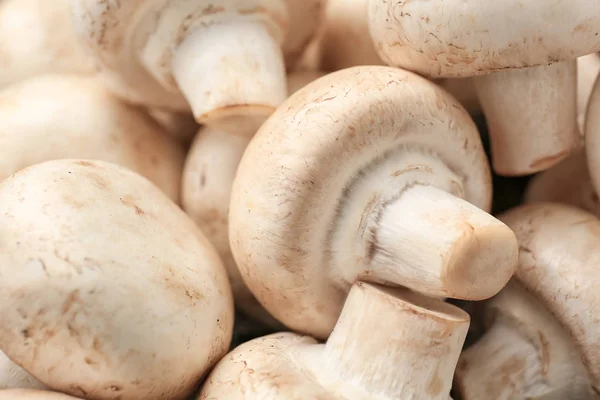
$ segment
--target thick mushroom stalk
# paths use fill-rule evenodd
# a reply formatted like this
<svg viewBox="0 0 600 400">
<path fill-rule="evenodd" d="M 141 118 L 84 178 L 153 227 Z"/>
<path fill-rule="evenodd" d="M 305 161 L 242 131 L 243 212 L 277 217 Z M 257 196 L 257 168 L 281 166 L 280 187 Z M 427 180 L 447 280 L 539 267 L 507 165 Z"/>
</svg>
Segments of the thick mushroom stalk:
<svg viewBox="0 0 600 400">
<path fill-rule="evenodd" d="M 554 399 L 590 399 L 595 398 L 591 389 L 587 372 L 579 356 L 577 349 L 568 334 L 538 300 L 522 288 L 518 282 L 511 282 L 486 305 L 486 311 L 493 325 L 481 339 L 462 354 L 456 370 L 456 384 L 462 398 L 466 400 L 490 398 L 497 399 L 535 398 Z"/>
<path fill-rule="evenodd" d="M 469 116 L 456 100 L 434 84 L 412 73 L 392 68 L 374 66 L 350 68 L 330 74 L 308 85 L 289 98 L 261 128 L 244 153 L 233 187 L 229 216 L 230 242 L 234 257 L 246 284 L 267 310 L 290 328 L 321 338 L 328 337 L 338 316 L 348 289 L 358 279 L 393 285 L 401 285 L 430 295 L 468 299 L 483 299 L 497 293 L 506 283 L 514 271 L 517 259 L 517 242 L 510 229 L 486 213 L 490 199 L 490 175 L 477 130 Z"/>
<path fill-rule="evenodd" d="M 231 253 L 229 242 L 228 217 L 231 192 L 233 183 L 240 160 L 251 138 L 256 132 L 252 130 L 254 126 L 238 126 L 237 132 L 227 132 L 211 127 L 204 127 L 198 132 L 187 157 L 183 173 L 182 192 L 182 204 L 185 211 L 207 235 L 217 250 L 227 270 L 237 307 L 249 316 L 270 326 L 280 328 L 281 324 L 265 311 L 246 286 Z M 289 95 L 324 74 L 314 71 L 305 71 L 288 74 L 288 89 Z"/>
<path fill-rule="evenodd" d="M 0 147 L 3 153 L 0 159 L 0 182 L 16 172 L 31 165 L 54 159 L 79 158 L 101 160 L 121 165 L 148 178 L 175 201 L 179 200 L 180 183 L 184 160 L 184 152 L 180 145 L 174 140 L 145 112 L 123 102 L 110 92 L 95 78 L 65 74 L 44 74 L 13 85 L 0 92 Z"/>
<path fill-rule="evenodd" d="M 537 396 L 553 399 L 596 399 L 600 391 L 600 330 L 595 312 L 600 305 L 597 294 L 599 282 L 597 266 L 600 261 L 600 249 L 597 244 L 600 237 L 600 220 L 588 213 L 570 206 L 548 203 L 521 206 L 500 217 L 516 232 L 520 247 L 520 258 L 513 284 L 504 289 L 489 305 L 497 318 L 489 332 L 464 355 L 457 372 L 458 384 L 466 399 L 479 399 L 486 392 L 486 398 L 510 399 Z"/>
<path fill-rule="evenodd" d="M 90 74 L 94 72 L 93 63 L 75 38 L 69 12 L 68 0 L 1 0 L 0 7 L 0 88 L 21 80 L 43 73 L 56 72 Z"/>
<path fill-rule="evenodd" d="M 194 391 L 204 375 L 227 351 L 231 339 L 233 323 L 233 300 L 224 267 L 215 250 L 203 234 L 178 206 L 149 181 L 125 168 L 106 162 L 87 160 L 56 160 L 31 166 L 0 182 L 0 349 L 12 360 L 51 389 L 90 399 L 140 398 L 147 399 L 185 399 Z"/>
<path fill-rule="evenodd" d="M 16 364 L 1 351 L 0 352 L 0 392 L 7 389 L 15 389 L 19 388 L 30 389 L 46 389 L 46 386 L 35 378 L 22 368 Z"/>
<path fill-rule="evenodd" d="M 186 109 L 188 102 L 197 121 L 201 123 L 220 124 L 229 127 L 241 118 L 261 123 L 285 97 L 285 71 L 281 45 L 288 19 L 286 6 L 283 0 L 223 0 L 215 2 L 204 1 L 132 1 L 109 2 L 97 0 L 71 0 L 73 20 L 80 38 L 94 55 L 113 90 L 130 101 L 158 108 Z"/>
<path fill-rule="evenodd" d="M 578 57 L 600 50 L 600 36 L 596 35 L 596 27 L 600 21 L 600 11 L 583 1 L 574 4 L 567 2 L 558 3 L 548 12 L 541 12 L 538 3 L 513 0 L 496 4 L 468 1 L 390 2 L 382 0 L 369 0 L 370 31 L 379 54 L 387 64 L 402 67 L 432 78 L 482 76 L 477 79 L 477 91 L 493 137 L 492 148 L 494 169 L 502 175 L 524 175 L 547 169 L 581 147 L 581 140 L 576 123 L 575 93 L 576 79 L 574 60 Z"/>
<path fill-rule="evenodd" d="M 469 325 L 469 315 L 452 305 L 403 290 L 395 290 L 358 282 L 351 289 L 335 328 L 325 344 L 318 344 L 314 339 L 291 333 L 274 334 L 245 343 L 234 350 L 217 365 L 206 382 L 198 398 L 203 400 L 259 398 L 286 399 L 330 398 L 359 399 L 409 399 L 448 400 L 453 374 Z M 381 327 L 381 318 L 388 320 L 387 328 Z M 373 326 L 380 326 L 376 331 Z"/>
</svg>

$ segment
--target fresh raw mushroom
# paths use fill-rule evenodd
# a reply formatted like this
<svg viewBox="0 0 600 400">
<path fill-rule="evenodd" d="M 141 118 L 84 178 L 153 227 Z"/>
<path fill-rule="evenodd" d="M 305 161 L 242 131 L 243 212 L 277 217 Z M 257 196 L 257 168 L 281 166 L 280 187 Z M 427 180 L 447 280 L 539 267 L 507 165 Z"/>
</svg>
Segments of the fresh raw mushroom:
<svg viewBox="0 0 600 400">
<path fill-rule="evenodd" d="M 2 152 L 0 159 L 0 182 L 21 169 L 40 162 L 63 158 L 80 158 L 104 160 L 124 166 L 148 178 L 174 200 L 178 202 L 184 157 L 184 152 L 180 145 L 166 134 L 155 121 L 142 110 L 127 104 L 117 98 L 95 78 L 68 74 L 43 74 L 12 85 L 0 92 L 0 148 Z"/>
<path fill-rule="evenodd" d="M 197 400 L 236 399 L 284 399 L 288 400 L 327 399 L 367 400 L 406 399 L 448 400 L 454 371 L 469 325 L 469 314 L 452 305 L 411 292 L 358 282 L 351 288 L 333 332 L 325 344 L 320 344 L 313 338 L 289 332 L 273 334 L 242 344 L 221 360 L 210 374 L 199 395 Z"/>
<path fill-rule="evenodd" d="M 190 106 L 197 122 L 235 128 L 239 118 L 254 120 L 257 126 L 286 98 L 285 69 L 281 46 L 288 21 L 287 9 L 284 0 L 157 0 L 137 1 L 71 0 L 73 21 L 80 39 L 94 56 L 110 88 L 129 101 L 157 108 L 185 110 Z"/>
<path fill-rule="evenodd" d="M 380 66 L 347 68 L 320 78 L 296 92 L 265 122 L 244 153 L 232 190 L 229 219 L 230 243 L 235 260 L 246 284 L 262 305 L 275 317 L 293 330 L 324 339 L 332 330 L 351 284 L 357 280 L 404 286 L 430 295 L 476 300 L 488 298 L 498 292 L 513 274 L 517 259 L 516 237 L 506 226 L 485 212 L 490 207 L 491 189 L 489 168 L 475 124 L 457 101 L 431 82 L 407 71 Z"/>
<path fill-rule="evenodd" d="M 0 184 L 0 349 L 16 363 L 51 389 L 90 399 L 183 399 L 190 395 L 205 374 L 227 351 L 231 339 L 233 322 L 233 301 L 225 270 L 214 247 L 184 212 L 148 180 L 126 169 L 107 162 L 87 160 L 54 160 L 26 168 Z"/>
<path fill-rule="evenodd" d="M 44 389 L 47 387 L 32 376 L 26 371 L 11 360 L 0 350 L 0 394 L 2 390 L 16 388 L 39 389 Z"/>
<path fill-rule="evenodd" d="M 457 386 L 464 400 L 494 399 L 504 400 L 540 398 L 549 399 L 597 399 L 600 394 L 600 326 L 596 311 L 600 305 L 597 294 L 600 283 L 598 268 L 600 261 L 600 220 L 591 214 L 570 206 L 549 203 L 521 206 L 499 217 L 516 232 L 520 247 L 519 265 L 514 278 L 488 305 L 492 327 L 479 341 L 464 352 L 457 368 Z"/>
<path fill-rule="evenodd" d="M 69 13 L 68 0 L 2 0 L 0 6 L 0 88 L 38 74 L 48 72 L 63 72 L 89 74 L 95 72 L 92 61 L 77 42 L 74 35 Z"/>
<path fill-rule="evenodd" d="M 188 154 L 183 174 L 182 193 L 182 206 L 187 213 L 207 235 L 219 253 L 228 272 L 236 304 L 245 314 L 270 326 L 281 326 L 260 305 L 245 285 L 230 251 L 228 229 L 228 213 L 232 186 L 238 165 L 249 142 L 256 132 L 241 126 L 237 133 L 229 133 L 210 127 L 203 128 L 196 137 Z M 288 77 L 288 90 L 290 94 L 323 75 L 318 72 L 307 71 L 291 73 Z"/>
<path fill-rule="evenodd" d="M 10 390 L 0 390 L 0 400 L 68 400 L 76 400 L 80 399 L 71 396 L 60 393 L 45 391 L 32 390 L 22 389 L 12 389 Z"/>
<path fill-rule="evenodd" d="M 475 83 L 480 101 L 490 129 L 494 170 L 503 175 L 524 175 L 548 169 L 581 147 L 582 141 L 576 124 L 576 58 L 600 50 L 600 9 L 586 0 L 557 3 L 547 7 L 541 3 L 512 0 L 491 3 L 472 0 L 401 1 L 369 0 L 370 31 L 380 56 L 387 64 L 407 69 L 432 78 L 465 77 L 477 76 Z"/>
</svg>

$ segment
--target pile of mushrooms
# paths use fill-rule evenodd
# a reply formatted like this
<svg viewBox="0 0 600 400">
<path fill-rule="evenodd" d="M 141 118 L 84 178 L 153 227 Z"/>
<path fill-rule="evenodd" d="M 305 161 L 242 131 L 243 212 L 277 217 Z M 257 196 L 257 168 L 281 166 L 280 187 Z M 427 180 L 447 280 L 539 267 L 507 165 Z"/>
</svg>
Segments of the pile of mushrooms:
<svg viewBox="0 0 600 400">
<path fill-rule="evenodd" d="M 600 318 L 596 318 L 600 273 L 600 7 L 585 1 L 558 3 L 355 0 L 0 0 L 0 400 L 280 400 L 328 399 L 351 400 L 453 400 L 600 399 Z"/>
</svg>

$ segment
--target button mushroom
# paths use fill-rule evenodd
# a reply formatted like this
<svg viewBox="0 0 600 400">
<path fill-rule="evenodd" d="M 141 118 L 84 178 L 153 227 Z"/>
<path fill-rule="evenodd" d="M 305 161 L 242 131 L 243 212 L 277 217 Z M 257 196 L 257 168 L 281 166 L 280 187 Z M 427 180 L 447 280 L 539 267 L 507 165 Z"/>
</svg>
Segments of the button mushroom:
<svg viewBox="0 0 600 400">
<path fill-rule="evenodd" d="M 452 377 L 469 325 L 469 314 L 452 305 L 407 291 L 394 290 L 359 282 L 352 286 L 339 319 L 332 334 L 325 344 L 319 344 L 313 338 L 292 333 L 279 333 L 256 339 L 241 345 L 219 362 L 209 376 L 198 397 L 202 400 L 263 398 L 292 400 L 317 399 L 409 399 L 448 400 Z M 381 326 L 382 318 L 386 319 L 386 325 Z"/>
<path fill-rule="evenodd" d="M 594 311 L 600 306 L 597 294 L 600 281 L 597 269 L 600 259 L 600 220 L 588 213 L 566 205 L 545 203 L 522 206 L 507 213 L 501 217 L 516 233 L 520 246 L 520 260 L 514 280 L 488 304 L 493 325 L 481 340 L 464 352 L 457 368 L 457 383 L 463 399 L 521 399 L 541 397 L 551 399 L 591 399 L 600 396 L 600 325 Z"/>
<path fill-rule="evenodd" d="M 582 0 L 575 4 L 568 2 L 540 7 L 539 3 L 511 0 L 490 4 L 486 2 L 470 1 L 465 2 L 436 0 L 427 2 L 370 0 L 369 6 L 370 30 L 379 54 L 387 64 L 402 67 L 433 78 L 478 76 L 475 82 L 481 104 L 489 124 L 492 146 L 494 170 L 503 175 L 524 175 L 547 169 L 581 147 L 582 141 L 576 125 L 576 58 L 600 50 L 600 36 L 596 27 L 600 25 L 600 9 Z"/>
<path fill-rule="evenodd" d="M 0 88 L 38 74 L 48 72 L 63 72 L 89 74 L 94 72 L 92 61 L 78 43 L 74 35 L 69 13 L 68 0 L 2 0 L 0 6 Z"/>
<path fill-rule="evenodd" d="M 7 357 L 1 350 L 0 352 L 0 392 L 5 389 L 17 388 L 40 389 L 46 389 L 45 385 L 37 380 Z"/>
<path fill-rule="evenodd" d="M 247 128 L 240 126 L 237 134 L 229 133 L 210 127 L 203 128 L 198 134 L 188 154 L 183 174 L 182 193 L 182 204 L 185 211 L 207 235 L 219 253 L 228 272 L 236 304 L 247 315 L 271 326 L 280 326 L 260 305 L 245 285 L 230 250 L 228 228 L 228 214 L 232 184 L 241 158 L 254 132 L 251 127 Z M 324 74 L 306 71 L 293 73 L 288 76 L 288 90 L 290 94 Z"/>
<path fill-rule="evenodd" d="M 407 287 L 430 295 L 468 299 L 484 299 L 498 292 L 513 274 L 517 259 L 517 244 L 513 232 L 483 210 L 489 208 L 491 191 L 489 169 L 475 125 L 458 102 L 434 84 L 414 74 L 395 68 L 372 66 L 345 69 L 320 78 L 296 92 L 265 122 L 244 153 L 232 190 L 229 219 L 230 243 L 235 260 L 246 284 L 264 307 L 279 320 L 294 330 L 320 338 L 327 338 L 336 321 L 350 285 L 358 279 Z"/>
<path fill-rule="evenodd" d="M 281 46 L 288 21 L 286 5 L 283 0 L 160 1 L 156 0 L 140 1 L 127 0 L 116 2 L 97 0 L 71 0 L 73 19 L 79 38 L 94 56 L 107 82 L 115 92 L 132 102 L 159 108 L 185 110 L 190 105 L 197 122 L 230 126 L 239 117 L 263 121 L 285 97 L 285 70 Z"/>
<path fill-rule="evenodd" d="M 179 198 L 180 182 L 185 154 L 179 144 L 169 138 L 146 113 L 122 102 L 109 92 L 94 78 L 63 74 L 44 74 L 18 83 L 0 92 L 0 146 L 3 154 L 0 158 L 0 181 L 27 166 L 53 159 L 66 158 L 81 158 L 105 160 L 124 166 L 150 179 L 175 201 Z"/>
<path fill-rule="evenodd" d="M 13 400 L 17 399 L 22 400 L 77 400 L 78 398 L 59 393 L 51 392 L 47 391 L 43 391 L 20 389 L 14 389 L 10 390 L 0 390 L 0 400 Z"/>
<path fill-rule="evenodd" d="M 205 373 L 227 352 L 232 333 L 233 317 L 233 301 L 225 270 L 215 250 L 195 224 L 150 181 L 124 168 L 106 162 L 86 160 L 54 160 L 26 168 L 0 184 L 0 350 L 33 376 L 54 390 L 89 399 L 141 398 L 182 399 L 191 394 Z"/>
</svg>

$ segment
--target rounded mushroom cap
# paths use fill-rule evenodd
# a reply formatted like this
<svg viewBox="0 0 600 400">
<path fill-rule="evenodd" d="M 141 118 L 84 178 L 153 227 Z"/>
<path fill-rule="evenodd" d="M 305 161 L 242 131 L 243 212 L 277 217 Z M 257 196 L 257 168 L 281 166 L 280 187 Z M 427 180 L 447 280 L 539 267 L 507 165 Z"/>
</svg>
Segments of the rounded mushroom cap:
<svg viewBox="0 0 600 400">
<path fill-rule="evenodd" d="M 68 0 L 3 0 L 0 4 L 0 66 L 0 88 L 31 76 L 47 72 L 64 72 L 88 74 L 94 72 L 92 60 L 87 56 L 75 39 L 69 13 Z"/>
<path fill-rule="evenodd" d="M 71 75 L 45 74 L 16 84 L 0 92 L 0 148 L 4 150 L 0 162 L 0 181 L 28 166 L 54 159 L 75 158 L 96 159 L 111 162 L 128 168 L 148 178 L 176 202 L 179 198 L 180 183 L 184 159 L 184 152 L 180 145 L 163 131 L 158 124 L 143 111 L 128 105 L 118 99 L 109 92 L 94 78 Z"/>
<path fill-rule="evenodd" d="M 0 391 L 2 390 L 16 388 L 39 389 L 46 389 L 45 385 L 37 380 L 26 371 L 12 361 L 0 350 Z"/>
<path fill-rule="evenodd" d="M 324 2 L 329 0 L 285 0 L 287 7 L 290 20 L 282 47 L 286 65 L 288 69 L 293 69 L 301 57 L 305 49 L 315 34 L 318 26 L 321 21 L 322 7 Z"/>
<path fill-rule="evenodd" d="M 548 203 L 521 206 L 506 213 L 500 219 L 508 225 L 516 234 L 520 245 L 519 265 L 515 275 L 516 279 L 550 311 L 572 337 L 580 352 L 582 358 L 592 377 L 593 386 L 600 392 L 600 326 L 597 320 L 595 310 L 600 309 L 600 299 L 597 294 L 600 280 L 597 270 L 600 260 L 600 220 L 588 213 L 570 206 Z"/>
<path fill-rule="evenodd" d="M 332 73 L 304 87 L 288 99 L 261 128 L 244 153 L 233 188 L 230 210 L 230 242 L 235 259 L 247 285 L 265 308 L 278 319 L 295 330 L 309 332 L 316 337 L 327 337 L 338 316 L 347 291 L 355 277 L 347 282 L 338 276 L 338 269 L 353 269 L 353 265 L 334 265 L 331 252 L 347 250 L 334 248 L 332 233 L 339 221 L 339 211 L 355 182 L 368 171 L 407 148 L 413 148 L 438 159 L 452 170 L 461 182 L 453 182 L 466 200 L 483 209 L 489 209 L 491 197 L 490 171 L 475 125 L 458 102 L 434 84 L 410 72 L 387 67 L 355 67 Z M 389 181 L 376 182 L 393 188 L 393 175 Z M 414 165 L 416 170 L 426 172 L 428 166 Z M 356 264 L 369 263 L 368 259 L 358 259 Z M 436 185 L 415 178 L 414 182 Z"/>
<path fill-rule="evenodd" d="M 283 39 L 283 28 L 288 24 L 285 6 L 281 0 L 223 0 L 210 3 L 203 1 L 161 1 L 157 0 L 108 2 L 97 0 L 71 0 L 72 16 L 79 38 L 94 57 L 112 90 L 133 103 L 174 110 L 188 110 L 189 106 L 180 91 L 188 88 L 179 87 L 173 75 L 174 59 L 181 46 L 192 33 L 199 29 L 248 16 L 265 23 L 272 37 L 280 43 Z"/>
<path fill-rule="evenodd" d="M 67 395 L 60 393 L 55 392 L 34 390 L 24 389 L 12 389 L 10 390 L 0 390 L 0 400 L 13 400 L 17 399 L 22 400 L 77 400 L 77 398 Z"/>
<path fill-rule="evenodd" d="M 225 270 L 215 250 L 203 234 L 184 213 L 148 180 L 124 168 L 106 162 L 83 160 L 56 160 L 29 167 L 0 184 L 0 276 L 11 277 L 0 281 L 0 349 L 35 377 L 55 390 L 90 398 L 159 398 L 180 399 L 190 394 L 207 370 L 226 353 L 231 339 L 233 320 L 233 301 Z"/>
<path fill-rule="evenodd" d="M 494 71 L 547 65 L 576 58 L 600 50 L 600 36 L 597 29 L 600 24 L 600 8 L 586 0 L 577 0 L 573 2 L 561 2 L 540 9 L 540 3 L 533 1 L 509 0 L 494 3 L 477 1 L 447 0 L 397 2 L 382 0 L 369 0 L 369 28 L 379 54 L 388 65 L 400 66 L 431 77 L 464 77 L 481 75 Z"/>
</svg>

